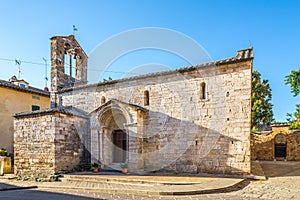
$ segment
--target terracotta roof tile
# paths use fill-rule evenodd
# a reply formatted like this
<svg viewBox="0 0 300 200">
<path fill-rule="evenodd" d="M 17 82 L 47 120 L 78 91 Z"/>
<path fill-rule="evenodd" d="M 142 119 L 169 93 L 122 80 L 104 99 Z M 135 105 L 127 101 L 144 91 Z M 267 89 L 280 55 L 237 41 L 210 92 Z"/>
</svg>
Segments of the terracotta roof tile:
<svg viewBox="0 0 300 200">
<path fill-rule="evenodd" d="M 28 112 L 23 112 L 15 114 L 14 117 L 17 118 L 34 117 L 47 115 L 56 113 L 60 113 L 69 115 L 78 116 L 84 118 L 88 118 L 88 114 L 81 110 L 80 110 L 77 108 L 70 106 L 61 106 L 63 107 L 58 107 L 41 110 L 39 110 Z"/>
<path fill-rule="evenodd" d="M 36 94 L 44 96 L 48 96 L 48 97 L 50 96 L 50 92 L 46 91 L 33 87 L 30 86 L 26 88 L 23 88 L 8 81 L 2 80 L 0 80 L 0 87 L 4 87 L 20 91 L 25 92 Z"/>
</svg>

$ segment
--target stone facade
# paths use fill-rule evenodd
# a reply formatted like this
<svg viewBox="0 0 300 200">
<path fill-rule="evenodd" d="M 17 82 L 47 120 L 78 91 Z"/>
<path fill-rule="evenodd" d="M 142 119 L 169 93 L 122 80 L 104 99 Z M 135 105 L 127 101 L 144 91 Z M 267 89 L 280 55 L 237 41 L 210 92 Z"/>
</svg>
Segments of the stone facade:
<svg viewBox="0 0 300 200">
<path fill-rule="evenodd" d="M 279 160 L 296 161 L 300 161 L 300 130 L 288 130 L 289 124 L 273 124 L 272 127 L 272 131 L 268 131 L 255 133 L 251 133 L 251 160 Z"/>
<path fill-rule="evenodd" d="M 251 48 L 238 51 L 235 57 L 180 69 L 143 75 L 95 84 L 88 85 L 84 84 L 68 86 L 68 81 L 58 74 L 65 74 L 61 66 L 52 62 L 52 79 L 59 82 L 59 88 L 57 83 L 53 83 L 52 100 L 53 105 L 71 106 L 75 109 L 88 114 L 89 124 L 84 126 L 78 126 L 77 132 L 87 136 L 79 142 L 90 152 L 92 162 L 97 162 L 113 168 L 120 163 L 128 163 L 129 171 L 136 172 L 145 172 L 163 170 L 171 171 L 175 173 L 198 173 L 245 174 L 250 173 L 250 139 L 251 101 L 251 80 L 253 52 Z M 60 52 L 67 37 L 51 38 L 52 51 L 52 61 L 59 60 Z M 23 115 L 24 119 L 16 119 L 16 140 L 22 144 L 18 137 L 23 134 L 21 130 L 26 120 L 33 122 L 35 118 L 29 118 Z M 38 132 L 43 135 L 46 130 L 51 130 L 55 136 L 60 136 L 57 132 L 58 125 L 51 127 L 39 128 Z M 28 167 L 28 160 L 22 163 L 17 159 L 19 170 Z M 66 164 L 56 162 L 52 168 L 65 168 Z M 25 135 L 24 141 L 32 141 L 29 135 Z M 63 152 L 58 152 L 53 154 L 63 156 Z M 57 149 L 55 141 L 51 148 Z M 50 145 L 53 140 L 45 142 Z M 75 140 L 73 145 L 79 144 Z M 21 147 L 16 151 L 21 152 Z M 23 148 L 23 152 L 29 146 Z M 63 148 L 63 137 L 61 142 Z M 52 113 L 49 117 L 54 117 Z M 27 150 L 26 154 L 31 151 Z"/>
<path fill-rule="evenodd" d="M 37 111 L 30 113 L 22 113 L 15 115 L 16 118 L 14 123 L 15 133 L 14 137 L 15 161 L 14 169 L 16 174 L 22 176 L 46 177 L 60 172 L 73 170 L 76 166 L 80 165 L 84 155 L 83 154 L 84 147 L 81 142 L 85 136 L 83 131 L 79 131 L 83 129 L 87 131 L 88 120 L 83 116 L 69 112 L 65 112 L 66 108 L 62 109 L 50 109 L 43 111 Z"/>
<path fill-rule="evenodd" d="M 55 92 L 62 88 L 70 85 L 79 84 L 83 84 L 87 83 L 87 56 L 81 47 L 75 39 L 73 35 L 66 36 L 68 37 L 60 36 L 56 36 L 51 38 L 51 89 L 52 93 L 51 98 L 51 107 L 55 107 L 60 106 L 54 103 L 57 102 L 59 97 L 57 96 Z"/>
</svg>

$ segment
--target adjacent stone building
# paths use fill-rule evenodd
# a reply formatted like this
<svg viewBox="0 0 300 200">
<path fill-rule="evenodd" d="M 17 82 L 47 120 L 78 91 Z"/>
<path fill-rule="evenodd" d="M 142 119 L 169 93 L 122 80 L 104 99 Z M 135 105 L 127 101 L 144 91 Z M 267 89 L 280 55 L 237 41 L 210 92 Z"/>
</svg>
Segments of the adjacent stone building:
<svg viewBox="0 0 300 200">
<path fill-rule="evenodd" d="M 35 110 L 41 109 L 45 109 L 50 107 L 50 92 L 33 87 L 29 86 L 29 83 L 23 80 L 19 80 L 14 76 L 7 81 L 0 79 L 0 148 L 4 148 L 8 150 L 9 153 L 13 152 L 13 148 L 14 120 L 13 115 L 16 113 Z"/>
<path fill-rule="evenodd" d="M 289 130 L 289 124 L 285 123 L 281 124 L 272 124 L 272 131 L 267 131 L 255 133 L 251 133 L 251 160 L 277 160 L 296 161 L 300 161 L 300 130 Z"/>
<path fill-rule="evenodd" d="M 24 113 L 15 115 L 18 120 L 15 121 L 14 147 L 15 151 L 15 171 L 21 176 L 35 175 L 39 177 L 54 174 L 60 171 L 71 171 L 76 166 L 80 164 L 83 159 L 83 155 L 84 145 L 81 141 L 87 141 L 85 133 L 88 128 L 88 120 L 85 114 L 72 107 L 66 107 L 62 108 L 46 109 L 44 110 Z"/>
<path fill-rule="evenodd" d="M 87 56 L 73 36 L 60 36 L 51 38 L 51 99 L 52 108 L 48 110 L 17 114 L 15 121 L 15 173 L 26 175 L 36 174 L 42 168 L 49 166 L 49 171 L 43 171 L 39 174 L 45 175 L 69 169 L 83 163 L 91 163 L 96 162 L 106 167 L 116 168 L 121 163 L 128 163 L 129 171 L 141 173 L 152 171 L 164 170 L 176 173 L 198 173 L 245 174 L 250 173 L 250 131 L 251 109 L 251 78 L 253 54 L 252 48 L 240 50 L 235 57 L 213 62 L 172 70 L 148 74 L 93 84 L 87 84 Z M 66 73 L 63 60 L 68 53 L 74 55 L 76 60 L 76 70 L 74 75 L 70 72 Z M 31 152 L 36 153 L 36 159 L 27 155 Z M 44 139 L 35 140 L 36 136 Z M 28 126 L 34 123 L 38 126 Z"/>
</svg>

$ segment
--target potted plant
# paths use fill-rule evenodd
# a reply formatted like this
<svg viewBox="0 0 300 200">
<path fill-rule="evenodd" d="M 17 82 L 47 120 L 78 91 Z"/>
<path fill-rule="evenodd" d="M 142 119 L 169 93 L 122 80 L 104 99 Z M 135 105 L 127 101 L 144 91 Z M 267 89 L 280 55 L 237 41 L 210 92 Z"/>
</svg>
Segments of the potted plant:
<svg viewBox="0 0 300 200">
<path fill-rule="evenodd" d="M 93 163 L 91 166 L 91 167 L 94 173 L 95 172 L 99 172 L 99 165 L 97 163 Z"/>
<path fill-rule="evenodd" d="M 122 172 L 123 174 L 127 174 L 128 172 L 128 164 L 126 163 L 120 163 L 120 168 L 121 166 Z"/>
<path fill-rule="evenodd" d="M 8 152 L 7 151 L 6 149 L 2 148 L 0 150 L 0 156 L 5 156 L 6 157 Z"/>
</svg>

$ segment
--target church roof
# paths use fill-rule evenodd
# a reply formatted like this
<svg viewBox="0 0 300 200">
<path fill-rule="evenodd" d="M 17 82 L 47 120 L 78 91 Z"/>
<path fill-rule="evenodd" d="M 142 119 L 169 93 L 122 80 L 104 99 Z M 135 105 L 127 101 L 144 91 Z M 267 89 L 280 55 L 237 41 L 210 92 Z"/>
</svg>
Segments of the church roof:
<svg viewBox="0 0 300 200">
<path fill-rule="evenodd" d="M 83 111 L 71 106 L 60 106 L 62 107 L 48 108 L 50 109 L 39 110 L 28 112 L 24 112 L 18 113 L 13 116 L 16 118 L 22 118 L 33 117 L 37 117 L 52 114 L 56 113 L 60 113 L 69 115 L 76 116 L 84 118 L 88 118 L 87 113 L 86 113 Z"/>
<path fill-rule="evenodd" d="M 236 63 L 251 60 L 254 58 L 253 51 L 253 47 L 251 47 L 244 49 L 236 51 L 238 52 L 236 56 L 234 57 L 229 58 L 212 62 L 205 63 L 186 67 L 176 69 L 172 70 L 163 71 L 140 75 L 120 79 L 116 80 L 109 80 L 105 82 L 98 83 L 86 85 L 80 85 L 72 87 L 67 87 L 63 88 L 57 92 L 67 92 L 71 91 L 75 89 L 82 89 L 91 87 L 95 87 L 103 85 L 107 85 L 124 82 L 127 81 L 135 80 L 158 76 L 162 76 L 170 74 L 182 73 L 185 72 L 192 71 L 203 68 L 207 67 L 218 66 L 222 65 Z"/>
<path fill-rule="evenodd" d="M 147 110 L 147 109 L 135 104 L 127 103 L 116 99 L 112 99 L 108 101 L 104 104 L 97 108 L 88 114 L 90 114 L 94 113 L 109 105 L 120 104 L 124 106 L 129 107 L 135 110 L 140 110 L 146 112 Z"/>
</svg>

